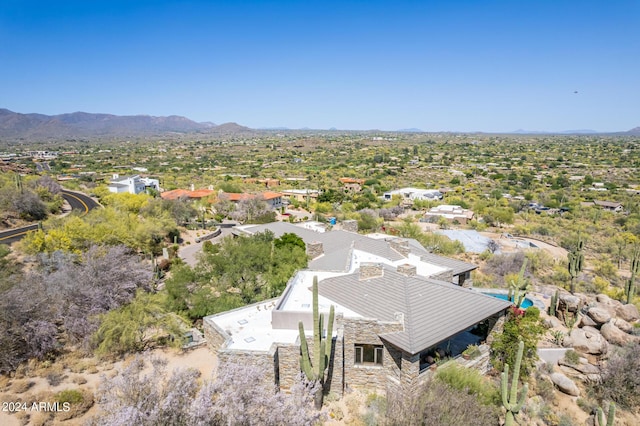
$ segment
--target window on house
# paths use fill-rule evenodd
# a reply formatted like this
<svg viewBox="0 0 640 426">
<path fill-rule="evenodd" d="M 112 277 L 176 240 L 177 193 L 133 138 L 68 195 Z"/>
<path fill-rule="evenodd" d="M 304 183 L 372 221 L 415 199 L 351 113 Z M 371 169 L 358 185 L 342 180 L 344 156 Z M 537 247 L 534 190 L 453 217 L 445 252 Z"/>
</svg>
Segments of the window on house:
<svg viewBox="0 0 640 426">
<path fill-rule="evenodd" d="M 383 345 L 357 344 L 354 346 L 355 350 L 355 361 L 354 361 L 356 365 L 374 365 L 381 366 L 383 363 Z"/>
</svg>

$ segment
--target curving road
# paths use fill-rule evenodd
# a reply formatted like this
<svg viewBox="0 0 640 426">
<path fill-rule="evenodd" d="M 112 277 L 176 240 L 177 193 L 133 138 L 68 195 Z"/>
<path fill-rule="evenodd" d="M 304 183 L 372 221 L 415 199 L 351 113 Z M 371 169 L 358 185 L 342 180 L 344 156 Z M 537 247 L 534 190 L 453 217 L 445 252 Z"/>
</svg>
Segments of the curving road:
<svg viewBox="0 0 640 426">
<path fill-rule="evenodd" d="M 77 210 L 85 214 L 91 210 L 100 206 L 97 202 L 90 197 L 83 193 L 66 190 L 63 189 L 61 192 L 63 197 L 69 204 L 73 210 Z"/>
<path fill-rule="evenodd" d="M 83 215 L 87 213 L 91 210 L 100 206 L 95 200 L 85 194 L 62 189 L 61 193 L 63 197 L 69 204 L 73 210 L 80 211 Z M 39 224 L 36 224 L 13 229 L 6 231 L 0 232 L 0 244 L 10 244 L 23 238 L 29 231 L 38 229 Z"/>
</svg>

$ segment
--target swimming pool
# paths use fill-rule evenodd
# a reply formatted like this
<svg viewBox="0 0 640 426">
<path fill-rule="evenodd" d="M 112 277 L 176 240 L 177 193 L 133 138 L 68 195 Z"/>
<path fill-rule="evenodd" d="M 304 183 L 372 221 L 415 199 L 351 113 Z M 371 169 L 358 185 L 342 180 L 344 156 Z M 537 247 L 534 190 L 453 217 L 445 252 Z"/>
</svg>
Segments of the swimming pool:
<svg viewBox="0 0 640 426">
<path fill-rule="evenodd" d="M 507 294 L 489 293 L 483 293 L 483 294 L 504 300 L 509 300 Z M 524 298 L 526 299 L 522 302 L 521 307 L 523 309 L 525 309 L 533 305 L 533 301 L 528 298 Z"/>
</svg>

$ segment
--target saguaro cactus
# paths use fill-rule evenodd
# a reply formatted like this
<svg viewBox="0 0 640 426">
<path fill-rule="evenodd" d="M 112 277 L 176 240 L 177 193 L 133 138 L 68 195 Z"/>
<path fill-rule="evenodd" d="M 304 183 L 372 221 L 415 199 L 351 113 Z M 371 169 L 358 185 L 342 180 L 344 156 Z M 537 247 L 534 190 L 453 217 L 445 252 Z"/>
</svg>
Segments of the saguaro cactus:
<svg viewBox="0 0 640 426">
<path fill-rule="evenodd" d="M 628 304 L 632 303 L 636 288 L 635 287 L 635 279 L 637 274 L 640 270 L 640 245 L 635 245 L 632 253 L 630 269 L 631 275 L 629 279 L 625 285 L 626 301 L 627 305 Z"/>
<path fill-rule="evenodd" d="M 558 304 L 558 300 L 559 292 L 557 289 L 553 295 L 552 295 L 549 308 L 549 314 L 550 316 L 554 316 L 556 315 L 556 311 Z"/>
<path fill-rule="evenodd" d="M 528 281 L 524 276 L 528 259 L 525 258 L 523 264 L 515 281 L 513 279 L 509 286 L 509 299 L 519 308 L 525 299 L 526 293 L 529 289 Z"/>
<path fill-rule="evenodd" d="M 299 331 L 301 351 L 300 366 L 308 380 L 319 382 L 322 389 L 317 392 L 315 402 L 318 409 L 322 408 L 323 391 L 324 393 L 325 373 L 329 364 L 332 348 L 332 341 L 333 325 L 335 313 L 335 307 L 331 305 L 328 321 L 327 330 L 327 335 L 323 339 L 324 314 L 319 314 L 318 299 L 318 283 L 317 276 L 314 276 L 312 289 L 313 297 L 313 325 L 314 339 L 313 362 L 312 361 L 302 321 L 299 322 Z"/>
<path fill-rule="evenodd" d="M 570 292 L 573 294 L 575 291 L 575 282 L 577 278 L 582 270 L 584 265 L 583 242 L 582 238 L 579 235 L 578 241 L 576 247 L 572 251 L 568 253 L 568 271 L 570 275 L 571 279 L 570 284 Z"/>
<path fill-rule="evenodd" d="M 514 415 L 518 413 L 523 406 L 528 390 L 528 384 L 524 384 L 519 400 L 518 397 L 518 382 L 524 347 L 524 342 L 520 340 L 516 359 L 510 392 L 508 391 L 509 371 L 509 365 L 505 364 L 503 372 L 501 376 L 501 393 L 503 405 L 507 411 L 505 422 L 505 426 L 512 426 L 514 423 Z"/>
<path fill-rule="evenodd" d="M 605 424 L 605 418 L 604 413 L 602 408 L 598 407 L 596 414 L 596 426 L 613 426 L 615 416 L 615 412 L 616 408 L 615 403 L 611 402 L 609 406 L 607 418 Z"/>
</svg>

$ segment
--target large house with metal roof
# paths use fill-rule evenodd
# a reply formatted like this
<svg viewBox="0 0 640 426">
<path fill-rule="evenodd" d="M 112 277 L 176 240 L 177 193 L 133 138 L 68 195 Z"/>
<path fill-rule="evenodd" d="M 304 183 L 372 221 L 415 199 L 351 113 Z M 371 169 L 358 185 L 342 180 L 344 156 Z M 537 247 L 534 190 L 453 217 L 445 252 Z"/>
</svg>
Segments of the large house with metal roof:
<svg viewBox="0 0 640 426">
<path fill-rule="evenodd" d="M 310 259 L 307 269 L 300 271 L 290 279 L 283 294 L 278 298 L 204 318 L 204 328 L 208 343 L 218 355 L 219 361 L 234 360 L 261 366 L 281 389 L 289 389 L 300 370 L 299 361 L 300 354 L 298 324 L 301 320 L 308 335 L 312 334 L 312 300 L 311 285 L 314 275 L 318 277 L 319 308 L 327 319 L 330 305 L 335 306 L 334 351 L 329 368 L 329 384 L 331 389 L 339 393 L 351 387 L 385 390 L 389 386 L 414 386 L 429 375 L 429 368 L 440 358 L 459 355 L 468 345 L 483 342 L 512 303 L 470 290 L 470 273 L 476 265 L 431 254 L 415 240 L 378 235 L 368 236 L 342 230 L 319 232 L 288 223 L 277 222 L 271 224 L 243 226 L 234 231 L 241 234 L 253 234 L 268 230 L 279 236 L 287 232 L 295 233 L 305 241 Z"/>
</svg>

